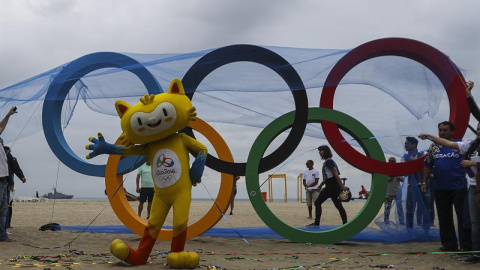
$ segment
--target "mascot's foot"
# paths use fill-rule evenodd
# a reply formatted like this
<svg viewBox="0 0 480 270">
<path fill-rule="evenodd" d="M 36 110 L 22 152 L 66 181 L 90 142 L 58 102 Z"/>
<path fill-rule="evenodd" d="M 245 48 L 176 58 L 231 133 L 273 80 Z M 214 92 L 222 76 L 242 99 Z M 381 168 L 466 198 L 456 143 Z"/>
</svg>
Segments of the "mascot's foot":
<svg viewBox="0 0 480 270">
<path fill-rule="evenodd" d="M 183 268 L 188 268 L 192 269 L 197 267 L 199 264 L 199 255 L 195 252 L 189 252 L 184 251 L 180 252 L 171 252 L 168 254 L 167 261 L 170 268 L 180 269 Z"/>
<path fill-rule="evenodd" d="M 125 244 L 122 240 L 118 239 L 115 239 L 111 244 L 110 250 L 113 255 L 119 259 L 123 261 L 124 261 L 128 258 L 129 254 L 129 246 Z"/>
</svg>

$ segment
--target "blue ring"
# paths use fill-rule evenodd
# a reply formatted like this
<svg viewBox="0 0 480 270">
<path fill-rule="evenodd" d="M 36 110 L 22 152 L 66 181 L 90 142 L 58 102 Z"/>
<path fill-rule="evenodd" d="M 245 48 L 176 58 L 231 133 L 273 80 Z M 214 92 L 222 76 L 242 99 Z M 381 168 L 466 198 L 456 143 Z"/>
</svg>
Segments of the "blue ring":
<svg viewBox="0 0 480 270">
<path fill-rule="evenodd" d="M 97 165 L 86 162 L 74 153 L 67 143 L 63 134 L 61 126 L 61 114 L 64 101 L 68 93 L 72 87 L 80 78 L 93 71 L 104 68 L 120 68 L 131 72 L 137 76 L 143 83 L 150 94 L 158 94 L 163 92 L 160 85 L 152 74 L 141 64 L 135 60 L 123 54 L 108 52 L 100 52 L 87 55 L 77 59 L 68 64 L 55 78 L 48 89 L 43 106 L 42 118 L 44 134 L 50 147 L 59 160 L 74 171 L 91 176 L 105 177 L 106 165 Z M 117 172 L 124 174 L 133 170 L 145 162 L 145 158 L 139 158 L 136 156 L 131 156 L 121 160 L 118 166 Z"/>
</svg>

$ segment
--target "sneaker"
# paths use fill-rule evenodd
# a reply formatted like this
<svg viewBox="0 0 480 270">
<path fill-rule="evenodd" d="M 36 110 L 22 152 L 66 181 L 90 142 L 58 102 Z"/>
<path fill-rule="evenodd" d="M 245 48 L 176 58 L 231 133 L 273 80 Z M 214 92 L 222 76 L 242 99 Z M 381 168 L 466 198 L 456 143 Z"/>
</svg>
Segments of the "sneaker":
<svg viewBox="0 0 480 270">
<path fill-rule="evenodd" d="M 480 261 L 480 255 L 472 255 L 470 256 L 462 262 L 467 263 L 479 263 Z"/>
<path fill-rule="evenodd" d="M 312 219 L 312 217 L 307 217 L 307 219 Z"/>
<path fill-rule="evenodd" d="M 307 227 L 314 227 L 314 226 L 318 227 L 319 225 L 320 224 L 310 223 L 312 224 L 308 224 Z"/>
</svg>

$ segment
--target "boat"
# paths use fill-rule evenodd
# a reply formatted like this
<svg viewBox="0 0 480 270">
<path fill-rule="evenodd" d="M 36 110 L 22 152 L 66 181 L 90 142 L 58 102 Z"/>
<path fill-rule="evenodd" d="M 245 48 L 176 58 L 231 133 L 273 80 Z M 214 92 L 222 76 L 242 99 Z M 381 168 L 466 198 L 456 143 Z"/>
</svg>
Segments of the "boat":
<svg viewBox="0 0 480 270">
<path fill-rule="evenodd" d="M 64 194 L 60 192 L 57 192 L 56 188 L 53 188 L 54 192 L 52 194 L 51 192 L 42 196 L 43 198 L 52 199 L 72 199 L 74 195 L 70 195 Z"/>
<path fill-rule="evenodd" d="M 127 199 L 127 201 L 138 201 L 139 199 L 139 197 L 133 194 L 132 194 L 125 190 L 125 194 Z"/>
<path fill-rule="evenodd" d="M 127 199 L 127 201 L 137 201 L 139 200 L 139 196 L 137 196 L 129 192 L 124 188 L 125 195 Z M 105 188 L 105 195 L 107 195 L 107 192 Z"/>
</svg>

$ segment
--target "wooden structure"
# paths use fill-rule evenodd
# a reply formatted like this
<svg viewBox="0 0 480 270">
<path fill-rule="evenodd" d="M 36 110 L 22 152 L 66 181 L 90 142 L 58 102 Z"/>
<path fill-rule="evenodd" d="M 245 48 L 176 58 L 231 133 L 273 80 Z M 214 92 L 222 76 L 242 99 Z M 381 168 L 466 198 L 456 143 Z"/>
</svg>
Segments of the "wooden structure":
<svg viewBox="0 0 480 270">
<path fill-rule="evenodd" d="M 268 200 L 269 202 L 273 202 L 273 185 L 272 180 L 275 179 L 284 179 L 285 188 L 284 201 L 286 203 L 288 202 L 287 189 L 287 187 L 286 174 L 270 174 L 268 178 L 268 187 L 269 185 Z"/>
<path fill-rule="evenodd" d="M 298 177 L 297 178 L 297 202 L 304 203 L 306 203 L 307 202 L 303 200 L 303 173 L 300 173 Z"/>
</svg>

